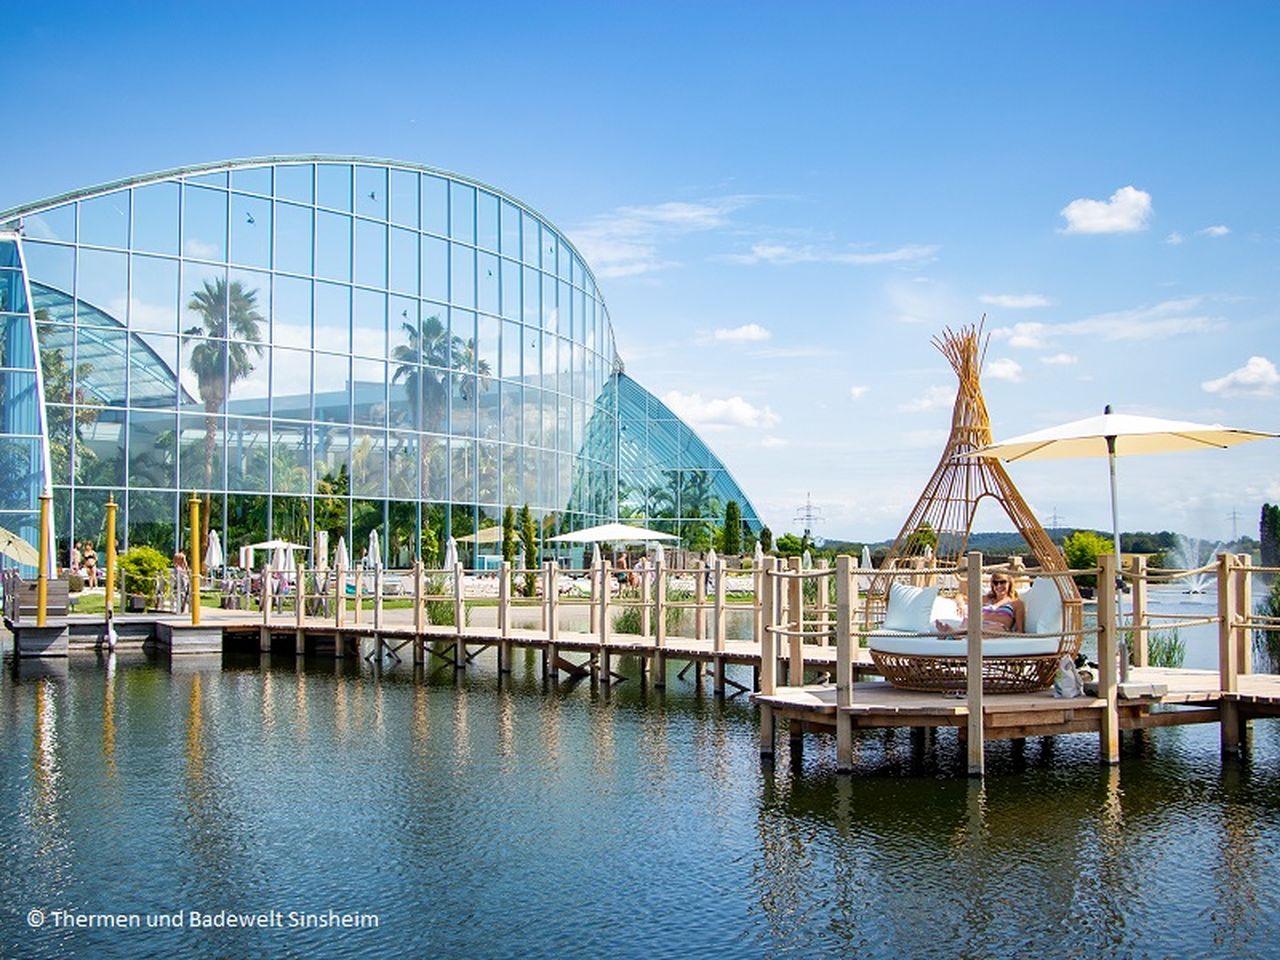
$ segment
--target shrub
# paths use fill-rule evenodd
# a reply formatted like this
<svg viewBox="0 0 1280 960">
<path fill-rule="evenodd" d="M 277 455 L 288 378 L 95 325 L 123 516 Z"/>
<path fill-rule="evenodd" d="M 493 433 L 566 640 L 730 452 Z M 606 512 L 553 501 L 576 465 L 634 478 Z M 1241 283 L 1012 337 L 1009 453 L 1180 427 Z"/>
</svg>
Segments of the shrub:
<svg viewBox="0 0 1280 960">
<path fill-rule="evenodd" d="M 1073 532 L 1064 542 L 1063 549 L 1065 561 L 1070 570 L 1088 569 L 1098 566 L 1098 557 L 1113 551 L 1112 541 L 1092 531 L 1081 530 Z M 1097 576 L 1090 574 L 1081 574 L 1074 577 L 1079 586 L 1096 587 Z"/>
<path fill-rule="evenodd" d="M 1184 665 L 1186 653 L 1186 644 L 1180 637 L 1177 628 L 1166 631 L 1157 631 L 1151 634 L 1148 639 L 1148 665 L 1155 667 L 1180 668 Z"/>
<path fill-rule="evenodd" d="M 613 632 L 617 634 L 626 634 L 637 635 L 641 633 L 642 620 L 641 609 L 637 606 L 631 606 L 625 608 L 614 616 L 612 623 Z"/>
<path fill-rule="evenodd" d="M 149 596 L 154 592 L 156 574 L 164 573 L 169 567 L 171 562 L 161 552 L 150 546 L 134 546 L 119 557 L 123 589 L 126 594 L 141 594 Z"/>
<path fill-rule="evenodd" d="M 84 578 L 78 573 L 68 571 L 64 576 L 68 584 L 68 593 L 80 593 L 84 588 Z"/>
</svg>

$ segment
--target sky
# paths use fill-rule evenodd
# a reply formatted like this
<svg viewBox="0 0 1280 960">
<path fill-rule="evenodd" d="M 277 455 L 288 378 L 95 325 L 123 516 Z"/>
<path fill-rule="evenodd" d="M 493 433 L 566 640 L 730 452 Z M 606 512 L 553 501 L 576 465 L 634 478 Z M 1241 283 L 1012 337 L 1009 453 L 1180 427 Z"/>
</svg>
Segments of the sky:
<svg viewBox="0 0 1280 960">
<path fill-rule="evenodd" d="M 940 458 L 957 381 L 931 338 L 979 322 L 990 336 L 982 382 L 996 440 L 1099 413 L 1108 402 L 1119 411 L 1280 432 L 1280 33 L 1280 6 L 1269 3 L 635 3 L 441 4 L 53 3 L 20 5 L 7 20 L 9 50 L 22 52 L 5 76 L 8 147 L 0 157 L 0 209 L 135 174 L 219 159 L 313 152 L 422 162 L 494 185 L 540 211 L 578 246 L 600 283 L 627 372 L 688 420 L 725 462 L 775 533 L 800 530 L 799 510 L 812 502 L 817 537 L 874 541 L 895 535 Z M 1257 531 L 1261 503 L 1280 501 L 1280 440 L 1220 451 L 1128 458 L 1119 463 L 1121 527 L 1221 539 Z M 1110 529 L 1106 460 L 1013 464 L 1008 472 L 1044 525 Z M 977 529 L 1010 529 L 997 507 L 980 510 Z"/>
</svg>

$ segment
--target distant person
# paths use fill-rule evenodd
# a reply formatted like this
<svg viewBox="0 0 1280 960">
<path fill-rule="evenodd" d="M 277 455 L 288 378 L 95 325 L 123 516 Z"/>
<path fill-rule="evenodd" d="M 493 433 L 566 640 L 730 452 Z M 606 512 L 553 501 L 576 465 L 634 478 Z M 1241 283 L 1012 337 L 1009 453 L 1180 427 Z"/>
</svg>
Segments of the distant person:
<svg viewBox="0 0 1280 960">
<path fill-rule="evenodd" d="M 71 572 L 79 576 L 82 571 L 82 557 L 79 545 L 73 542 L 70 551 L 69 559 L 70 561 L 69 567 Z"/>
<path fill-rule="evenodd" d="M 90 541 L 85 541 L 81 552 L 82 562 L 86 584 L 90 588 L 96 588 L 98 584 L 97 557 L 95 549 Z"/>
<path fill-rule="evenodd" d="M 991 578 L 989 591 L 984 596 L 981 611 L 982 634 L 1025 633 L 1025 604 L 1019 599 L 1011 576 L 1005 573 L 995 573 Z M 937 620 L 934 625 L 940 634 L 952 635 L 967 632 L 968 618 L 963 594 L 956 597 L 961 620 L 957 621 L 951 620 Z"/>
<path fill-rule="evenodd" d="M 186 611 L 190 600 L 191 582 L 191 574 L 185 553 L 180 550 L 173 555 L 175 601 L 177 606 L 177 612 L 182 613 Z"/>
</svg>

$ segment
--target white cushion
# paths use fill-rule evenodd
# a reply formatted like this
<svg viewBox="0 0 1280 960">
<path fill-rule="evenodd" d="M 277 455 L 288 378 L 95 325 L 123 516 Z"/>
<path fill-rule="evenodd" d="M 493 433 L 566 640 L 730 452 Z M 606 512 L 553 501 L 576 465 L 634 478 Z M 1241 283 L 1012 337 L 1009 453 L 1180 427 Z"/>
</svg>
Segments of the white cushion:
<svg viewBox="0 0 1280 960">
<path fill-rule="evenodd" d="M 967 646 L 964 635 L 956 638 L 920 638 L 871 634 L 868 638 L 869 648 L 880 652 L 913 655 L 963 657 L 967 656 Z M 994 656 L 1004 657 L 1049 655 L 1058 652 L 1058 640 L 1054 638 L 1027 638 L 1015 636 L 1008 638 L 984 637 L 982 644 L 983 657 Z"/>
<path fill-rule="evenodd" d="M 891 583 L 883 629 L 913 633 L 933 632 L 932 611 L 938 592 L 938 587 L 917 587 L 895 582 Z"/>
<path fill-rule="evenodd" d="M 1063 611 L 1061 597 L 1056 584 L 1051 578 L 1042 577 L 1035 580 L 1029 589 L 1019 595 L 1025 606 L 1025 632 L 1031 634 L 1061 633 L 1063 628 Z"/>
</svg>

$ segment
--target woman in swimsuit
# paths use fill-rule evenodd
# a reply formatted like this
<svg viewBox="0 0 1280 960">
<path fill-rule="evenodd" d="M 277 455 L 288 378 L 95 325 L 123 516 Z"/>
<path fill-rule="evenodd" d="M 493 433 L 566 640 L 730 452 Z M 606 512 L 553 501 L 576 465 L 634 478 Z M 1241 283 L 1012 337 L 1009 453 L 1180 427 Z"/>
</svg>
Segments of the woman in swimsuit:
<svg viewBox="0 0 1280 960">
<path fill-rule="evenodd" d="M 1018 597 L 1012 579 L 1008 574 L 996 572 L 991 578 L 989 591 L 983 598 L 982 615 L 982 630 L 983 634 L 1002 633 L 1021 633 L 1025 631 L 1025 605 Z M 935 626 L 940 633 L 952 635 L 967 632 L 967 619 L 963 594 L 956 598 L 962 618 L 958 624 L 954 621 L 935 621 Z"/>
</svg>

